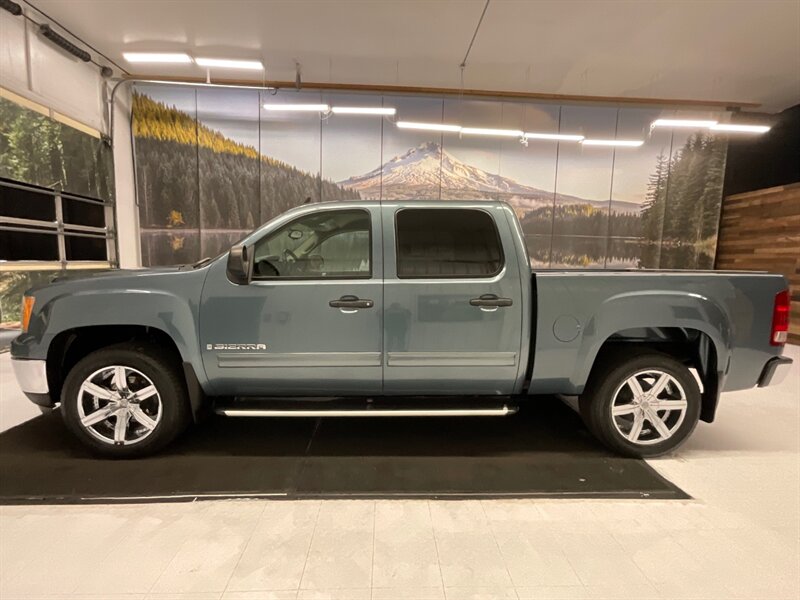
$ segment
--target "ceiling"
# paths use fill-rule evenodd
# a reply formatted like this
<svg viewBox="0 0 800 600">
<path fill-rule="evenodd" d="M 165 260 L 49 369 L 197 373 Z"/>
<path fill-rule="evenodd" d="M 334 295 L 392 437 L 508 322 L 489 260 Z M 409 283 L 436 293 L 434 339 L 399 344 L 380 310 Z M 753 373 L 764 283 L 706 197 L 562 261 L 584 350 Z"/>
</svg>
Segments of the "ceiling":
<svg viewBox="0 0 800 600">
<path fill-rule="evenodd" d="M 654 0 L 646 1 L 572 0 L 491 0 L 464 69 L 463 88 L 552 94 L 754 102 L 767 111 L 777 111 L 800 102 L 800 0 Z M 41 10 L 130 73 L 164 76 L 205 77 L 205 72 L 195 65 L 130 65 L 122 58 L 122 51 L 183 51 L 197 55 L 236 58 L 260 58 L 266 66 L 265 78 L 274 81 L 294 81 L 297 62 L 304 82 L 461 88 L 461 64 L 484 7 L 484 0 L 276 0 L 259 2 L 255 0 L 30 0 L 28 4 Z M 212 70 L 213 79 L 262 79 L 258 72 Z"/>
</svg>

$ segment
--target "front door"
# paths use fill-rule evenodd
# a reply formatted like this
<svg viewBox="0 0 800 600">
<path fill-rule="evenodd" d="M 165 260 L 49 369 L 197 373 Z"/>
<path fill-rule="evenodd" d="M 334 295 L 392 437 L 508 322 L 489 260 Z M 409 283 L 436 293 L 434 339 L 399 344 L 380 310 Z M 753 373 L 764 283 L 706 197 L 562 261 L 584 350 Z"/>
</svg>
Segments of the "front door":
<svg viewBox="0 0 800 600">
<path fill-rule="evenodd" d="M 207 277 L 200 314 L 201 345 L 205 369 L 216 395 L 370 395 L 380 393 L 382 388 L 382 319 L 383 297 L 379 208 L 371 206 L 352 208 L 321 208 L 316 206 L 269 231 L 252 246 L 253 278 L 248 285 L 236 285 L 227 280 L 225 260 L 215 264 Z"/>
<path fill-rule="evenodd" d="M 522 295 L 516 247 L 508 236 L 508 227 L 498 229 L 494 219 L 507 219 L 499 206 L 445 208 L 384 205 L 385 292 L 384 299 L 385 343 L 384 393 L 388 394 L 431 395 L 507 395 L 512 393 L 519 374 L 522 330 Z"/>
</svg>

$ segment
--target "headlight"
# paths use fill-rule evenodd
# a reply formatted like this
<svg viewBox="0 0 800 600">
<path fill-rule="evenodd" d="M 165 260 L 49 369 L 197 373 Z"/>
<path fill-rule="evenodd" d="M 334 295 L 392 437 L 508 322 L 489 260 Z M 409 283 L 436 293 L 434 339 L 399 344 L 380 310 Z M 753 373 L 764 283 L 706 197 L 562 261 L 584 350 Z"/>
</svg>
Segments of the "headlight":
<svg viewBox="0 0 800 600">
<path fill-rule="evenodd" d="M 32 296 L 24 296 L 22 303 L 22 331 L 27 332 L 31 316 L 35 301 L 35 298 Z"/>
</svg>

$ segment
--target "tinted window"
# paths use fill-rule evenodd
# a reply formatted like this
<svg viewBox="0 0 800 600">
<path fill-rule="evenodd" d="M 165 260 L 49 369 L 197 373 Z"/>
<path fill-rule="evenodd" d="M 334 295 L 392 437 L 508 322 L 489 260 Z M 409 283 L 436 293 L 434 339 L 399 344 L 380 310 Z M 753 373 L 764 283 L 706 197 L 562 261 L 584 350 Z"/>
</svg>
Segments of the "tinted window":
<svg viewBox="0 0 800 600">
<path fill-rule="evenodd" d="M 336 210 L 308 214 L 289 223 L 256 243 L 254 253 L 254 278 L 342 278 L 367 277 L 371 276 L 370 227 L 370 217 L 368 212 L 363 210 Z"/>
<path fill-rule="evenodd" d="M 44 261 L 59 261 L 58 239 L 57 235 L 50 233 L 36 233 L 0 230 L 0 261 L 23 261 L 27 260 Z"/>
<path fill-rule="evenodd" d="M 100 204 L 81 201 L 64 197 L 62 201 L 63 221 L 68 224 L 82 225 L 103 228 L 105 224 L 104 206 Z"/>
<path fill-rule="evenodd" d="M 56 220 L 54 199 L 52 194 L 42 193 L 32 189 L 31 190 L 3 186 L 0 190 L 0 216 L 19 218 L 51 222 Z"/>
<path fill-rule="evenodd" d="M 107 243 L 106 239 L 80 236 L 71 236 L 67 235 L 65 238 L 65 247 L 66 259 L 69 261 L 76 261 L 80 260 L 89 261 L 107 261 Z"/>
<path fill-rule="evenodd" d="M 502 269 L 503 256 L 498 234 L 492 218 L 484 211 L 472 209 L 403 209 L 396 214 L 397 252 L 397 272 L 399 278 L 453 278 L 458 277 L 469 278 L 494 276 Z"/>
</svg>

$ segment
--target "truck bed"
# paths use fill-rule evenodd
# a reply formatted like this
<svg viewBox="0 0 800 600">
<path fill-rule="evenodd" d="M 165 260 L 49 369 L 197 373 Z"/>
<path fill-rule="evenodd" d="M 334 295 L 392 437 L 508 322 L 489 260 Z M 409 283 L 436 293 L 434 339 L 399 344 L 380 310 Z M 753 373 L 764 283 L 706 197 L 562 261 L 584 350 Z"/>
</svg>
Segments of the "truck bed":
<svg viewBox="0 0 800 600">
<path fill-rule="evenodd" d="M 770 344 L 771 310 L 775 295 L 787 287 L 782 275 L 746 271 L 608 270 L 535 270 L 531 273 L 536 295 L 535 334 L 532 344 L 533 366 L 529 393 L 556 393 L 565 389 L 576 394 L 581 393 L 595 358 L 604 343 L 619 334 L 660 336 L 666 330 L 680 329 L 708 336 L 723 383 L 722 390 L 729 391 L 753 387 L 767 361 L 780 352 Z"/>
</svg>

